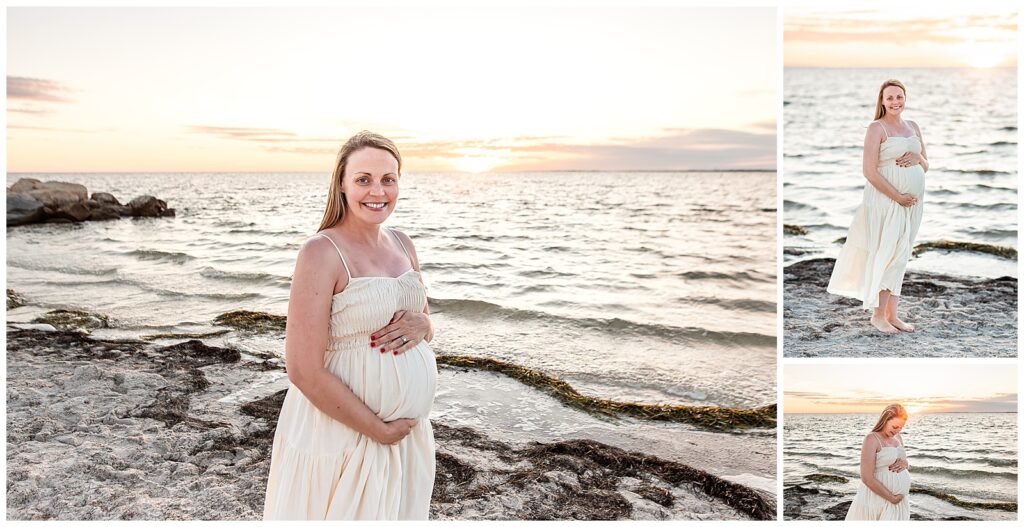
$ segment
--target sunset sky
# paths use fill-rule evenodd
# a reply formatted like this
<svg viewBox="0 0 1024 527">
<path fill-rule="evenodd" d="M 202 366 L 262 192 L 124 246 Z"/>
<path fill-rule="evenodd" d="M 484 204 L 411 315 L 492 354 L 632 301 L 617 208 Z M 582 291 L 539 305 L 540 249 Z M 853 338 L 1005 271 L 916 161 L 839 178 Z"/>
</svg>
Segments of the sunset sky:
<svg viewBox="0 0 1024 527">
<path fill-rule="evenodd" d="M 1017 386 L 1016 367 L 1011 364 L 928 364 L 897 362 L 866 364 L 787 364 L 784 369 L 784 413 L 875 413 L 887 404 L 898 402 L 904 405 L 910 413 L 951 412 L 1016 412 Z"/>
<path fill-rule="evenodd" d="M 329 171 L 340 143 L 360 129 L 370 129 L 396 139 L 410 171 L 489 171 L 580 169 L 775 169 L 777 86 L 775 8 L 697 9 L 693 8 L 429 9 L 381 8 L 7 8 L 8 171 Z"/>
<path fill-rule="evenodd" d="M 786 67 L 994 67 L 1017 66 L 1017 12 L 1009 8 L 996 9 L 975 6 L 973 2 L 961 2 L 960 8 L 939 4 L 924 6 L 893 4 L 891 9 L 809 8 L 784 8 L 784 62 Z"/>
</svg>

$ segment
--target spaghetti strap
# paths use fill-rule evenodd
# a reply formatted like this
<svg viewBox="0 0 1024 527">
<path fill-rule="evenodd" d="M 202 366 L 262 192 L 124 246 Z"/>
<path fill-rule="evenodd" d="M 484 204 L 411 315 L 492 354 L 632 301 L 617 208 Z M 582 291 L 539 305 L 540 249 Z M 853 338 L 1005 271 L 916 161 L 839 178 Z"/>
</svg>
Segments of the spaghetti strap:
<svg viewBox="0 0 1024 527">
<path fill-rule="evenodd" d="M 872 432 L 873 435 L 878 443 L 880 451 L 884 447 L 883 443 L 882 443 L 878 433 L 876 432 Z"/>
<path fill-rule="evenodd" d="M 883 132 L 884 137 L 883 141 L 884 140 L 888 138 L 888 134 L 883 123 L 879 120 L 880 121 L 877 121 L 881 128 Z"/>
<path fill-rule="evenodd" d="M 334 241 L 329 237 L 320 233 L 314 235 L 323 237 L 329 241 L 335 248 L 340 258 L 346 272 L 350 281 L 352 279 L 352 275 L 347 264 L 345 259 L 340 249 Z"/>
<path fill-rule="evenodd" d="M 414 263 L 412 258 L 410 254 L 401 239 L 393 229 L 389 228 L 387 230 L 392 234 L 399 243 L 408 258 L 410 263 L 410 267 L 414 267 Z"/>
</svg>

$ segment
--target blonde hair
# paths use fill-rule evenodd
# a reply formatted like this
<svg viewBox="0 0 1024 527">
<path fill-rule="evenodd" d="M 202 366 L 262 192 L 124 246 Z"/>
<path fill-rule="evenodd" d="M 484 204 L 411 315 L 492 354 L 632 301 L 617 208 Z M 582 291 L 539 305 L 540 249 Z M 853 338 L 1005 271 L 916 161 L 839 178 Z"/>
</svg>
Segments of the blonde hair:
<svg viewBox="0 0 1024 527">
<path fill-rule="evenodd" d="M 328 192 L 326 208 L 318 231 L 332 227 L 344 219 L 346 211 L 345 195 L 342 188 L 342 182 L 349 157 L 354 153 L 365 148 L 377 148 L 388 152 L 398 161 L 398 172 L 400 176 L 402 161 L 397 146 L 389 139 L 378 134 L 364 130 L 349 138 L 344 144 L 339 151 Z"/>
<path fill-rule="evenodd" d="M 883 92 L 887 87 L 894 86 L 899 87 L 903 92 L 906 98 L 906 88 L 900 81 L 893 79 L 889 79 L 882 84 L 879 90 L 876 106 L 875 116 L 875 120 L 878 120 L 886 114 L 885 108 L 883 102 Z"/>
<path fill-rule="evenodd" d="M 873 432 L 881 432 L 885 426 L 891 419 L 900 418 L 906 421 L 908 417 L 907 412 L 901 404 L 895 403 L 889 405 L 884 409 L 872 431 Z"/>
</svg>

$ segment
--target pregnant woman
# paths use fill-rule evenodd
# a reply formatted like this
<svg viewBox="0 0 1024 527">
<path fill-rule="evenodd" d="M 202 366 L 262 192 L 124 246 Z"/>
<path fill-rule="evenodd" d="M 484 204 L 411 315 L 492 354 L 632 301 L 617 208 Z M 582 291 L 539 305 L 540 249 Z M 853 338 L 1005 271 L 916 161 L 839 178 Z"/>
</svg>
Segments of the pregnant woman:
<svg viewBox="0 0 1024 527">
<path fill-rule="evenodd" d="M 860 459 L 860 475 L 861 483 L 845 519 L 849 521 L 878 520 L 910 520 L 910 513 L 907 498 L 910 488 L 909 466 L 900 433 L 907 419 L 907 413 L 900 404 L 893 404 L 886 407 L 872 431 L 864 438 Z"/>
<path fill-rule="evenodd" d="M 863 150 L 863 173 L 866 180 L 862 203 L 857 209 L 845 243 L 838 256 L 827 289 L 829 293 L 852 297 L 862 301 L 864 308 L 874 310 L 870 320 L 872 325 L 883 333 L 890 335 L 914 331 L 914 326 L 901 320 L 897 312 L 902 282 L 922 218 L 925 178 L 928 162 L 920 129 L 915 122 L 902 119 L 906 98 L 906 88 L 898 80 L 887 80 L 881 85 L 876 106 L 875 120 L 868 126 Z"/>
<path fill-rule="evenodd" d="M 435 472 L 434 442 L 428 415 L 434 396 L 437 378 L 436 363 L 428 343 L 434 333 L 428 316 L 427 299 L 412 241 L 402 233 L 381 226 L 397 205 L 402 160 L 393 142 L 379 135 L 363 132 L 349 139 L 340 151 L 330 185 L 327 206 L 319 233 L 305 242 L 298 255 L 289 298 L 285 348 L 289 385 L 276 428 L 265 499 L 264 519 L 368 520 L 427 519 Z"/>
</svg>

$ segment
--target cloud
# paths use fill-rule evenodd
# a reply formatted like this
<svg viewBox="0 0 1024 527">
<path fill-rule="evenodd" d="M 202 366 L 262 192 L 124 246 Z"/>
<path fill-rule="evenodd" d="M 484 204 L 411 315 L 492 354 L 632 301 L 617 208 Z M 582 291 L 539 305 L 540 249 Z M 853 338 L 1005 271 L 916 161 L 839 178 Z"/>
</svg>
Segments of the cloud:
<svg viewBox="0 0 1024 527">
<path fill-rule="evenodd" d="M 899 403 L 907 407 L 918 406 L 923 407 L 928 411 L 955 412 L 1017 412 L 1017 395 L 1012 393 L 998 393 L 988 396 L 968 398 L 940 395 L 924 397 L 913 397 L 901 396 L 895 393 L 890 395 L 876 394 L 868 394 L 851 397 L 833 393 L 806 391 L 795 391 L 785 390 L 786 399 L 801 400 L 823 408 L 836 409 L 847 409 L 858 412 L 867 407 L 877 406 L 879 410 L 888 404 Z"/>
<path fill-rule="evenodd" d="M 987 30 L 988 39 L 1011 42 L 1015 39 L 1016 27 L 1006 16 L 992 15 L 978 15 L 963 17 L 936 16 L 932 17 L 923 16 L 914 18 L 898 17 L 889 17 L 887 13 L 880 11 L 849 11 L 837 13 L 810 14 L 803 16 L 788 16 L 785 23 L 785 40 L 787 44 L 798 42 L 818 43 L 827 42 L 885 42 L 891 44 L 919 44 L 925 42 L 933 42 L 943 44 L 964 42 L 963 32 L 967 29 L 973 32 L 982 29 Z"/>
<path fill-rule="evenodd" d="M 665 129 L 661 135 L 622 140 L 613 143 L 581 144 L 544 143 L 533 145 L 523 150 L 544 155 L 538 162 L 520 164 L 514 168 L 526 170 L 703 170 L 730 169 L 774 169 L 776 160 L 776 138 L 773 125 L 770 133 L 758 133 L 734 130 L 716 129 L 685 129 L 679 128 Z"/>
<path fill-rule="evenodd" d="M 423 165 L 452 165 L 459 159 L 480 157 L 497 159 L 496 169 L 505 171 L 524 170 L 673 170 L 774 169 L 776 140 L 774 120 L 752 124 L 756 132 L 720 129 L 698 129 L 668 128 L 657 135 L 635 138 L 616 138 L 593 144 L 572 143 L 559 136 L 532 135 L 493 139 L 416 139 L 411 136 L 393 137 L 405 159 L 421 161 Z M 267 152 L 319 155 L 336 152 L 346 138 L 307 137 L 285 129 L 195 125 L 187 127 L 190 132 L 211 135 L 223 139 L 260 143 Z"/>
<path fill-rule="evenodd" d="M 70 98 L 64 95 L 72 91 L 63 84 L 53 80 L 11 76 L 7 76 L 7 98 L 16 100 L 50 102 L 72 102 Z"/>
</svg>

